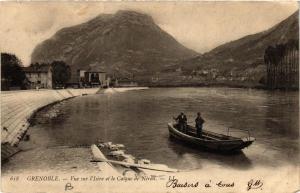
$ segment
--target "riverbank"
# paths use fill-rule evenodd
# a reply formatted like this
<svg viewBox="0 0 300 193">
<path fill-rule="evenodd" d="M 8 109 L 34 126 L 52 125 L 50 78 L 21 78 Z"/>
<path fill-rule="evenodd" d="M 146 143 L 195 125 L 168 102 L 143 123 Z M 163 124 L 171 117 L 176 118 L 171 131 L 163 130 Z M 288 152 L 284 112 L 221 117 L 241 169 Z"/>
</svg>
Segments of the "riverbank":
<svg viewBox="0 0 300 193">
<path fill-rule="evenodd" d="M 35 130 L 34 128 L 39 127 L 40 124 L 44 124 L 55 121 L 67 115 L 62 106 L 66 104 L 65 100 L 73 98 L 77 96 L 84 96 L 89 94 L 93 95 L 101 92 L 106 94 L 124 92 L 134 90 L 138 90 L 149 89 L 146 87 L 132 87 L 128 88 L 124 87 L 120 88 L 95 89 L 77 89 L 55 90 L 40 90 L 5 92 L 1 94 L 2 104 L 2 114 L 7 114 L 9 109 L 11 115 L 8 119 L 8 116 L 2 117 L 2 121 L 6 124 L 5 130 L 8 135 L 2 135 L 3 140 L 2 147 L 2 161 L 6 161 L 5 167 L 2 168 L 4 173 L 21 170 L 30 170 L 31 166 L 23 167 L 26 162 L 30 163 L 35 162 L 34 166 L 35 170 L 40 170 L 43 168 L 46 161 L 45 159 L 50 160 L 49 165 L 54 165 L 58 167 L 56 170 L 65 170 L 65 172 L 77 170 L 90 172 L 95 171 L 95 165 L 87 164 L 92 158 L 91 152 L 87 149 L 88 145 L 70 146 L 56 143 L 55 147 L 51 146 L 45 145 L 45 141 L 54 140 L 45 133 L 39 133 L 42 129 Z M 10 122 L 23 122 L 27 124 L 21 127 L 7 124 L 9 119 L 13 120 Z M 17 104 L 19 108 L 13 108 L 12 104 Z M 58 159 L 56 155 L 60 155 L 65 154 Z M 78 159 L 77 155 L 81 155 L 82 159 Z M 41 157 L 44 157 L 44 161 L 39 161 Z M 73 99 L 71 103 L 80 99 Z M 25 156 L 29 154 L 30 160 Z M 19 116 L 15 117 L 16 114 L 22 114 Z M 103 170 L 102 166 L 98 169 Z M 30 131 L 27 127 L 31 127 Z M 19 152 L 21 152 L 17 155 L 14 155 Z M 20 162 L 24 164 L 19 165 Z M 31 111 L 28 110 L 29 107 Z M 6 162 L 9 159 L 9 162 Z"/>
<path fill-rule="evenodd" d="M 51 90 L 37 90 L 15 91 L 2 91 L 1 94 L 1 143 L 7 143 L 12 146 L 16 146 L 19 142 L 29 126 L 30 125 L 29 120 L 32 115 L 40 109 L 46 106 L 60 101 L 79 96 L 90 94 L 96 94 L 99 88 L 92 88 L 90 89 L 73 89 Z"/>
<path fill-rule="evenodd" d="M 59 104 L 63 114 L 49 124 L 35 125 L 28 130 L 30 141 L 21 141 L 19 146 L 23 151 L 15 155 L 2 168 L 2 187 L 7 192 L 22 192 L 24 186 L 29 186 L 36 191 L 53 192 L 63 192 L 67 183 L 72 185 L 74 192 L 98 192 L 102 190 L 106 192 L 167 192 L 247 192 L 248 184 L 258 184 L 248 191 L 275 192 L 294 192 L 297 188 L 297 183 L 290 183 L 299 181 L 299 174 L 294 171 L 299 171 L 298 158 L 299 153 L 298 132 L 298 93 L 268 92 L 259 90 L 216 88 L 174 88 L 162 89 L 157 88 L 144 91 L 123 93 L 91 95 L 84 97 L 77 97 Z M 188 118 L 193 117 L 200 107 L 206 122 L 205 128 L 212 131 L 225 130 L 227 126 L 231 125 L 235 128 L 253 128 L 251 133 L 258 140 L 240 154 L 227 156 L 197 150 L 169 139 L 169 134 L 166 124 L 175 112 L 184 111 Z M 141 180 L 131 181 L 122 174 L 115 175 L 110 172 L 105 171 L 99 162 L 91 162 L 93 156 L 90 145 L 100 140 L 105 142 L 122 143 L 126 148 L 126 153 L 130 153 L 136 157 L 151 160 L 151 163 L 165 164 L 170 167 L 179 169 L 183 172 L 158 175 L 156 180 Z M 200 182 L 196 188 L 173 187 L 172 183 L 173 175 L 179 184 Z M 58 176 L 59 181 L 41 180 L 31 176 L 44 178 L 44 176 Z M 114 181 L 98 181 L 94 179 L 105 179 L 114 175 Z M 12 176 L 19 176 L 19 181 L 10 180 Z M 89 180 L 77 181 L 73 177 Z M 233 186 L 225 187 L 225 183 Z"/>
<path fill-rule="evenodd" d="M 237 88 L 254 89 L 260 89 L 267 90 L 267 87 L 263 85 L 248 83 L 241 83 L 239 84 L 230 82 L 228 83 L 222 83 L 224 82 L 216 83 L 218 82 L 210 83 L 203 83 L 199 82 L 201 83 L 190 83 L 172 84 L 173 83 L 167 84 L 151 84 L 150 87 L 166 88 L 171 87 L 208 87 L 216 87 L 233 88 Z"/>
<path fill-rule="evenodd" d="M 270 89 L 265 85 L 257 83 L 247 82 L 235 82 L 229 81 L 227 82 L 189 82 L 175 83 L 175 84 L 171 82 L 169 83 L 156 83 L 158 84 L 153 83 L 148 85 L 149 84 L 144 84 L 152 88 L 163 88 L 182 87 L 202 87 L 213 88 L 217 87 L 232 88 L 239 88 L 250 89 L 269 90 L 273 90 L 292 91 L 298 91 L 299 89 L 299 87 L 286 88 L 283 87 L 283 88 Z"/>
<path fill-rule="evenodd" d="M 20 150 L 16 147 L 20 141 L 26 133 L 28 128 L 32 122 L 32 117 L 39 111 L 49 106 L 68 99 L 79 96 L 83 96 L 91 94 L 104 93 L 110 93 L 123 92 L 131 90 L 136 90 L 149 89 L 146 87 L 133 87 L 127 88 L 115 88 L 101 89 L 97 88 L 81 89 L 72 89 L 50 90 L 39 90 L 5 91 L 1 92 L 1 138 L 2 150 L 1 159 L 4 160 L 12 156 Z"/>
</svg>

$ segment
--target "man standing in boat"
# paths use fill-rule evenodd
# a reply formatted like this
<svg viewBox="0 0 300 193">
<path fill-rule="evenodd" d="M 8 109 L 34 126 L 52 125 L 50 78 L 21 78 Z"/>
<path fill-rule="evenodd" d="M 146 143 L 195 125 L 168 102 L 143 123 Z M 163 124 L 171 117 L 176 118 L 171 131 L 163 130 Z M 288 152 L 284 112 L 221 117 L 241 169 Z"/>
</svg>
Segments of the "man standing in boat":
<svg viewBox="0 0 300 193">
<path fill-rule="evenodd" d="M 195 120 L 197 132 L 197 136 L 200 137 L 201 137 L 202 133 L 203 123 L 205 122 L 201 116 L 201 114 L 199 111 L 197 114 L 197 118 Z"/>
<path fill-rule="evenodd" d="M 178 117 L 174 119 L 177 121 L 178 121 L 178 123 L 180 130 L 181 131 L 185 133 L 186 132 L 187 124 L 187 118 L 185 114 L 181 112 L 179 116 L 178 114 Z"/>
</svg>

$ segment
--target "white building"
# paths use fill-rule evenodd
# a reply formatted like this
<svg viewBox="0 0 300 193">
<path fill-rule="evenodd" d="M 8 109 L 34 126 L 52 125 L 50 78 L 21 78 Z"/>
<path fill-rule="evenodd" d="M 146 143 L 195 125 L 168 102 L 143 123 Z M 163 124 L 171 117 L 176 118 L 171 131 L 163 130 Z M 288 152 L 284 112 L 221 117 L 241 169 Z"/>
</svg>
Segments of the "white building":
<svg viewBox="0 0 300 193">
<path fill-rule="evenodd" d="M 52 69 L 51 65 L 44 64 L 42 65 L 35 65 L 23 68 L 24 71 L 28 82 L 28 87 L 32 89 L 39 88 L 45 88 L 50 89 L 53 87 L 52 80 Z"/>
</svg>

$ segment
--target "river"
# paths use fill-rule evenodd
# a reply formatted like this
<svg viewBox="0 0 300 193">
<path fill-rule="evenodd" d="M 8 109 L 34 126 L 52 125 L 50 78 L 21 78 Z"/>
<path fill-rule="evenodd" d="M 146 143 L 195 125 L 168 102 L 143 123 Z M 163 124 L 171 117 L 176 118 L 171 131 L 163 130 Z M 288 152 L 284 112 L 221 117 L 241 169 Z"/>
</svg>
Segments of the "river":
<svg viewBox="0 0 300 193">
<path fill-rule="evenodd" d="M 269 91 L 250 89 L 220 88 L 152 88 L 147 90 L 131 91 L 92 95 L 74 98 L 63 103 L 60 107 L 63 115 L 51 121 L 33 126 L 28 131 L 31 137 L 30 142 L 22 142 L 23 144 L 31 143 L 29 150 L 18 154 L 1 169 L 5 172 L 17 169 L 16 163 L 22 161 L 23 165 L 33 170 L 37 167 L 42 170 L 50 165 L 55 168 L 63 167 L 65 162 L 86 165 L 85 158 L 87 149 L 66 153 L 60 152 L 57 158 L 49 153 L 43 155 L 44 149 L 67 146 L 88 145 L 100 140 L 124 144 L 127 152 L 139 158 L 146 158 L 155 163 L 167 164 L 172 167 L 183 169 L 200 169 L 209 164 L 240 170 L 246 170 L 257 166 L 268 167 L 275 167 L 279 165 L 298 165 L 299 155 L 299 96 L 298 92 Z M 199 110 L 205 120 L 204 128 L 208 130 L 225 133 L 228 127 L 233 128 L 250 129 L 251 135 L 257 139 L 249 148 L 244 149 L 243 153 L 234 155 L 221 155 L 197 150 L 169 139 L 167 123 L 172 121 L 172 117 L 184 112 L 188 118 L 188 122 L 194 124 L 194 120 Z M 242 136 L 246 133 L 233 132 L 230 134 Z M 43 158 L 43 164 L 37 164 Z"/>
</svg>

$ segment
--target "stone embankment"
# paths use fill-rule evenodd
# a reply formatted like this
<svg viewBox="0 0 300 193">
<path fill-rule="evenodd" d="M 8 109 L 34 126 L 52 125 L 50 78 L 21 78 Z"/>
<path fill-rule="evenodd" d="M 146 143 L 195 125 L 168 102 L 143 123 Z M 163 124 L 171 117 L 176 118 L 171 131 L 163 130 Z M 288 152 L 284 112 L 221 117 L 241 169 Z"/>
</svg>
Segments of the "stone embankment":
<svg viewBox="0 0 300 193">
<path fill-rule="evenodd" d="M 35 112 L 41 108 L 50 104 L 74 97 L 79 96 L 91 94 L 96 94 L 99 88 L 92 88 L 88 89 L 73 89 L 51 90 L 35 90 L 17 91 L 13 91 L 1 92 L 1 144 L 8 144 L 12 146 L 17 145 L 18 143 L 29 126 L 29 119 Z"/>
</svg>

